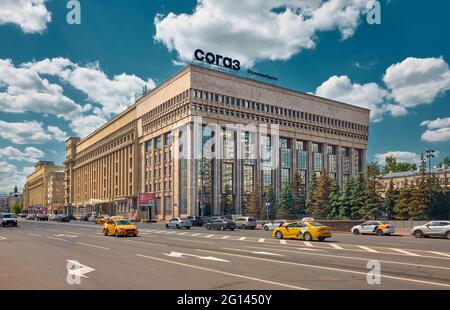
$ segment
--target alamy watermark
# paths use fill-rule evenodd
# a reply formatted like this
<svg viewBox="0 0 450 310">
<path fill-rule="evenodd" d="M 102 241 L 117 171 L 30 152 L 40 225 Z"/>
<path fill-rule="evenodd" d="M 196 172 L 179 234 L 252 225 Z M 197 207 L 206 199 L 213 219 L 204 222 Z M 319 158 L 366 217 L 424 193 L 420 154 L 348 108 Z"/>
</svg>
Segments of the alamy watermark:
<svg viewBox="0 0 450 310">
<path fill-rule="evenodd" d="M 69 0 L 67 3 L 66 7 L 68 10 L 67 17 L 66 15 L 66 20 L 69 25 L 80 25 L 81 23 L 81 5 L 80 1 L 76 0 Z"/>
<path fill-rule="evenodd" d="M 381 283 L 381 265 L 379 261 L 377 260 L 369 260 L 367 264 L 367 268 L 370 270 L 367 274 L 366 280 L 369 285 L 380 285 Z"/>
</svg>

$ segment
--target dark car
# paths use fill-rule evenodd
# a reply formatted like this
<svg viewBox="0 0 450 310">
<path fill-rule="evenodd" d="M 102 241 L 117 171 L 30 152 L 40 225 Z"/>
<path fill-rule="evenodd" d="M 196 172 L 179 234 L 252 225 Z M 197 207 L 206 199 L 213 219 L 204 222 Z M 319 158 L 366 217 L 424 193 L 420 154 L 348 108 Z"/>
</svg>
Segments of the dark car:
<svg viewBox="0 0 450 310">
<path fill-rule="evenodd" d="M 196 226 L 201 227 L 203 226 L 204 222 L 202 218 L 198 216 L 189 216 L 188 218 L 192 224 L 192 226 Z"/>
<path fill-rule="evenodd" d="M 58 222 L 70 222 L 70 217 L 68 215 L 60 214 L 61 215 L 57 215 L 55 219 Z"/>
<path fill-rule="evenodd" d="M 79 219 L 79 221 L 84 222 L 88 222 L 89 220 L 89 216 L 87 215 L 81 215 Z"/>
<path fill-rule="evenodd" d="M 39 214 L 38 214 L 35 219 L 37 221 L 49 221 L 49 217 L 47 215 Z"/>
<path fill-rule="evenodd" d="M 205 228 L 209 230 L 213 229 L 218 230 L 229 230 L 234 231 L 236 227 L 236 224 L 233 222 L 228 220 L 217 218 L 215 218 L 205 224 Z"/>
</svg>

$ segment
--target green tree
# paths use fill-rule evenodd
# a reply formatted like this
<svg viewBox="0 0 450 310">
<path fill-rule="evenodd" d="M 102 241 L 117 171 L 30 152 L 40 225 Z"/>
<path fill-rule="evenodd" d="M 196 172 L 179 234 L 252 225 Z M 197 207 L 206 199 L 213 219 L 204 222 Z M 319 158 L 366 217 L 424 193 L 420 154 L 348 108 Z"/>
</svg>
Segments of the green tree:
<svg viewBox="0 0 450 310">
<path fill-rule="evenodd" d="M 417 170 L 417 165 L 413 163 L 414 164 L 408 163 L 398 163 L 396 158 L 395 155 L 390 155 L 385 158 L 386 163 L 383 169 L 383 174 L 385 174 L 397 172 L 401 172 L 412 171 Z"/>
<path fill-rule="evenodd" d="M 445 165 L 444 166 L 450 167 L 450 157 L 448 156 L 447 156 L 440 162 L 439 166 Z"/>
<path fill-rule="evenodd" d="M 412 191 L 411 203 L 408 208 L 409 218 L 416 220 L 420 220 L 425 218 L 430 202 L 429 198 L 429 190 L 428 185 L 429 185 L 426 174 L 425 165 L 425 160 L 423 154 L 421 156 L 420 176 L 412 185 L 411 183 Z"/>
<path fill-rule="evenodd" d="M 13 213 L 17 215 L 21 213 L 22 213 L 23 207 L 23 205 L 21 204 L 15 204 L 12 208 Z"/>
<path fill-rule="evenodd" d="M 328 215 L 328 219 L 339 219 L 342 205 L 341 204 L 341 197 L 342 195 L 339 186 L 335 180 L 331 180 L 331 187 L 329 197 L 330 212 Z"/>
<path fill-rule="evenodd" d="M 347 220 L 352 218 L 351 207 L 351 194 L 353 191 L 354 184 L 354 180 L 355 179 L 351 178 L 345 182 L 343 190 L 340 197 L 340 204 L 339 219 L 343 220 Z"/>
<path fill-rule="evenodd" d="M 328 174 L 329 173 L 323 172 L 319 180 L 318 184 L 313 194 L 313 201 L 311 205 L 310 211 L 311 215 L 315 218 L 322 219 L 326 219 L 330 211 L 329 197 L 331 188 L 331 179 Z"/>
<path fill-rule="evenodd" d="M 396 214 L 396 218 L 402 220 L 406 220 L 409 218 L 409 214 L 408 209 L 411 203 L 412 199 L 412 189 L 408 181 L 405 179 L 404 183 L 400 190 L 399 194 L 394 210 Z"/>
<path fill-rule="evenodd" d="M 292 214 L 295 204 L 295 200 L 291 187 L 289 183 L 286 183 L 286 184 L 283 188 L 282 192 L 280 196 L 280 202 L 279 207 L 277 211 L 277 217 L 280 218 L 286 218 L 288 214 Z"/>
<path fill-rule="evenodd" d="M 352 219 L 358 219 L 362 218 L 363 214 L 361 214 L 361 210 L 365 203 L 366 199 L 365 194 L 366 184 L 365 180 L 364 173 L 359 173 L 357 177 L 354 182 L 350 196 L 350 207 L 351 211 Z"/>
<path fill-rule="evenodd" d="M 294 175 L 291 181 L 291 187 L 294 198 L 294 204 L 293 213 L 298 214 L 300 213 L 304 213 L 305 209 L 306 192 L 305 185 L 306 184 L 303 184 L 300 172 L 297 171 Z"/>
<path fill-rule="evenodd" d="M 393 218 L 395 206 L 399 195 L 399 191 L 395 189 L 393 179 L 391 179 L 389 183 L 389 185 L 385 195 L 385 212 L 388 219 L 392 219 Z"/>
<path fill-rule="evenodd" d="M 380 169 L 377 163 L 371 163 L 367 165 L 364 195 L 365 200 L 361 208 L 360 213 L 361 217 L 368 219 L 375 219 L 381 212 L 381 198 L 379 194 L 379 191 L 383 186 L 380 181 L 379 183 Z"/>
<path fill-rule="evenodd" d="M 256 183 L 251 192 L 248 200 L 246 210 L 246 214 L 253 217 L 258 218 L 261 212 L 261 206 L 259 196 L 260 198 L 260 187 L 258 183 Z"/>
<path fill-rule="evenodd" d="M 317 176 L 313 173 L 308 183 L 306 195 L 306 203 L 305 201 L 306 207 L 309 213 L 311 212 L 311 208 L 314 203 L 314 193 L 318 185 L 318 183 Z"/>
</svg>

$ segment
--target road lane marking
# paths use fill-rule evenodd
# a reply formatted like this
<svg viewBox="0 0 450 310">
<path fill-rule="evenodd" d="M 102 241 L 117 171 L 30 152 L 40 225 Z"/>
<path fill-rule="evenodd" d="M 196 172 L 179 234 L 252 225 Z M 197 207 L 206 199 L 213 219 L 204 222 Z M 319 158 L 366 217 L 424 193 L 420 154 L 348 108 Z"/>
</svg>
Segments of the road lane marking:
<svg viewBox="0 0 450 310">
<path fill-rule="evenodd" d="M 193 236 L 197 236 L 201 234 L 199 233 L 195 233 L 191 235 L 191 236 L 195 237 Z"/>
<path fill-rule="evenodd" d="M 62 241 L 67 242 L 71 242 L 69 240 L 65 239 L 52 237 L 48 237 L 49 239 Z"/>
<path fill-rule="evenodd" d="M 85 278 L 88 278 L 85 274 L 95 271 L 95 269 L 91 267 L 84 265 L 83 265 L 77 261 L 73 260 L 67 260 L 68 263 L 73 264 L 71 265 L 77 268 L 71 269 L 67 269 L 69 275 L 73 275 Z"/>
<path fill-rule="evenodd" d="M 205 241 L 195 240 L 187 239 L 183 239 L 181 240 L 184 241 L 195 242 L 200 243 L 204 243 L 211 244 L 214 242 Z M 180 241 L 181 239 L 173 238 L 166 238 L 172 240 Z"/>
<path fill-rule="evenodd" d="M 28 234 L 33 236 L 42 237 L 42 235 L 41 234 L 29 233 Z"/>
<path fill-rule="evenodd" d="M 243 241 L 247 239 L 247 237 L 243 237 L 239 238 L 239 241 Z"/>
<path fill-rule="evenodd" d="M 228 239 L 230 237 L 228 236 L 224 236 L 220 239 Z"/>
<path fill-rule="evenodd" d="M 73 238 L 77 238 L 77 235 L 71 235 L 61 234 L 57 234 L 59 235 L 54 235 L 54 237 L 62 237 Z"/>
<path fill-rule="evenodd" d="M 216 236 L 213 234 L 212 235 L 208 235 L 204 238 L 210 238 Z"/>
<path fill-rule="evenodd" d="M 274 256 L 284 256 L 284 255 L 276 253 L 269 252 L 263 251 L 251 251 L 240 249 L 231 248 L 227 248 L 223 247 L 222 249 L 227 250 L 238 251 L 245 252 L 249 252 L 255 254 L 267 255 Z"/>
<path fill-rule="evenodd" d="M 123 241 L 130 242 L 141 243 L 145 244 L 149 244 L 159 246 L 166 247 L 167 245 L 165 244 L 150 242 L 141 241 L 137 240 L 127 239 Z"/>
<path fill-rule="evenodd" d="M 305 246 L 309 247 L 313 247 L 313 244 L 311 242 L 305 241 L 303 242 Z"/>
<path fill-rule="evenodd" d="M 379 253 L 379 251 L 373 249 L 365 246 L 357 246 L 360 248 L 368 252 L 377 253 Z"/>
<path fill-rule="evenodd" d="M 420 257 L 421 255 L 414 253 L 404 250 L 395 248 L 390 248 L 391 250 L 401 253 L 411 256 L 413 256 Z"/>
<path fill-rule="evenodd" d="M 280 239 L 280 244 L 282 244 L 286 245 L 287 243 L 287 241 L 282 239 L 281 241 Z"/>
<path fill-rule="evenodd" d="M 166 234 L 174 234 L 177 232 L 173 231 L 168 231 L 170 232 L 166 232 Z"/>
<path fill-rule="evenodd" d="M 340 246 L 336 244 L 330 243 L 329 245 L 335 249 L 343 250 L 341 249 L 344 249 Z"/>
<path fill-rule="evenodd" d="M 182 258 L 187 257 L 185 256 L 197 258 L 203 260 L 208 260 L 212 261 L 225 262 L 229 263 L 230 261 L 215 257 L 211 256 L 201 256 L 192 254 L 177 252 L 172 251 L 169 253 L 161 253 L 169 257 Z"/>
<path fill-rule="evenodd" d="M 260 243 L 264 243 L 265 242 L 265 238 L 259 238 L 258 242 Z"/>
<path fill-rule="evenodd" d="M 366 280 L 367 272 L 363 272 L 345 269 L 329 267 L 308 264 L 302 263 L 297 263 L 293 262 L 276 260 L 267 258 L 254 257 L 245 255 L 227 253 L 217 252 L 218 251 L 202 250 L 199 249 L 195 251 L 218 254 L 228 256 L 232 256 L 250 259 L 271 262 L 290 265 L 305 267 L 309 268 L 348 273 L 362 275 Z M 425 284 L 429 285 L 440 286 L 450 288 L 450 284 L 443 283 L 437 282 L 425 281 L 416 279 L 399 277 L 393 276 L 389 276 L 384 274 L 379 276 L 383 278 L 396 280 L 410 282 Z"/>
<path fill-rule="evenodd" d="M 100 246 L 96 245 L 90 244 L 85 243 L 77 242 L 77 244 L 91 247 L 102 249 L 106 250 L 110 250 L 110 248 Z"/>
<path fill-rule="evenodd" d="M 180 235 L 185 235 L 189 233 L 186 232 L 183 232 L 178 234 L 179 235 L 182 236 Z"/>
<path fill-rule="evenodd" d="M 8 240 L 7 239 L 7 238 L 0 236 L 0 241 Z"/>
<path fill-rule="evenodd" d="M 428 251 L 428 253 L 436 254 L 437 255 L 441 255 L 446 257 L 450 257 L 450 254 L 448 254 L 440 252 L 434 251 Z"/>
<path fill-rule="evenodd" d="M 347 256 L 337 255 L 318 253 L 314 253 L 308 252 L 310 253 L 301 252 L 290 250 L 280 249 L 279 247 L 275 248 L 271 248 L 258 246 L 243 246 L 246 248 L 262 250 L 268 250 L 285 252 L 290 253 L 300 253 L 303 255 L 308 255 L 325 257 L 345 259 L 353 260 L 368 261 L 372 260 L 372 258 L 366 258 Z M 422 267 L 427 268 L 435 269 L 450 270 L 450 267 L 446 267 L 430 265 L 418 264 L 393 261 L 385 260 L 378 260 L 380 263 L 393 264 L 411 266 L 422 268 Z"/>
<path fill-rule="evenodd" d="M 165 259 L 138 254 L 135 254 L 140 257 L 159 261 L 177 265 L 196 269 L 211 272 L 230 276 L 253 281 L 269 284 L 276 286 L 279 286 L 291 289 L 304 290 L 309 290 L 306 288 L 300 287 L 272 281 L 253 277 L 247 276 L 240 274 L 236 274 L 215 269 L 197 266 L 179 262 L 177 262 Z"/>
</svg>

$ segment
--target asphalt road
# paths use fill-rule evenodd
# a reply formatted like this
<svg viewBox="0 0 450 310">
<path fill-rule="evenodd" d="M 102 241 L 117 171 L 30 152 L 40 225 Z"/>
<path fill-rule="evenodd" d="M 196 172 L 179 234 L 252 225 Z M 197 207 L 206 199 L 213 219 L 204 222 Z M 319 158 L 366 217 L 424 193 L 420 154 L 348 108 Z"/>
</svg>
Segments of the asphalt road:
<svg viewBox="0 0 450 310">
<path fill-rule="evenodd" d="M 272 238 L 270 232 L 260 231 L 211 231 L 196 227 L 189 230 L 168 230 L 161 224 L 140 224 L 140 236 L 136 238 L 126 238 L 106 237 L 102 235 L 100 226 L 90 223 L 55 223 L 27 221 L 21 220 L 18 228 L 0 228 L 0 289 L 53 289 L 76 290 L 109 289 L 181 289 L 243 290 L 260 289 L 264 290 L 283 289 L 365 289 L 369 290 L 386 289 L 450 289 L 450 239 L 417 239 L 406 236 L 355 236 L 343 233 L 334 233 L 332 239 L 322 242 L 307 242 L 296 240 L 277 240 Z M 367 275 L 379 264 L 381 272 L 380 284 L 368 284 Z M 68 262 L 78 265 L 78 278 L 68 271 Z"/>
</svg>

